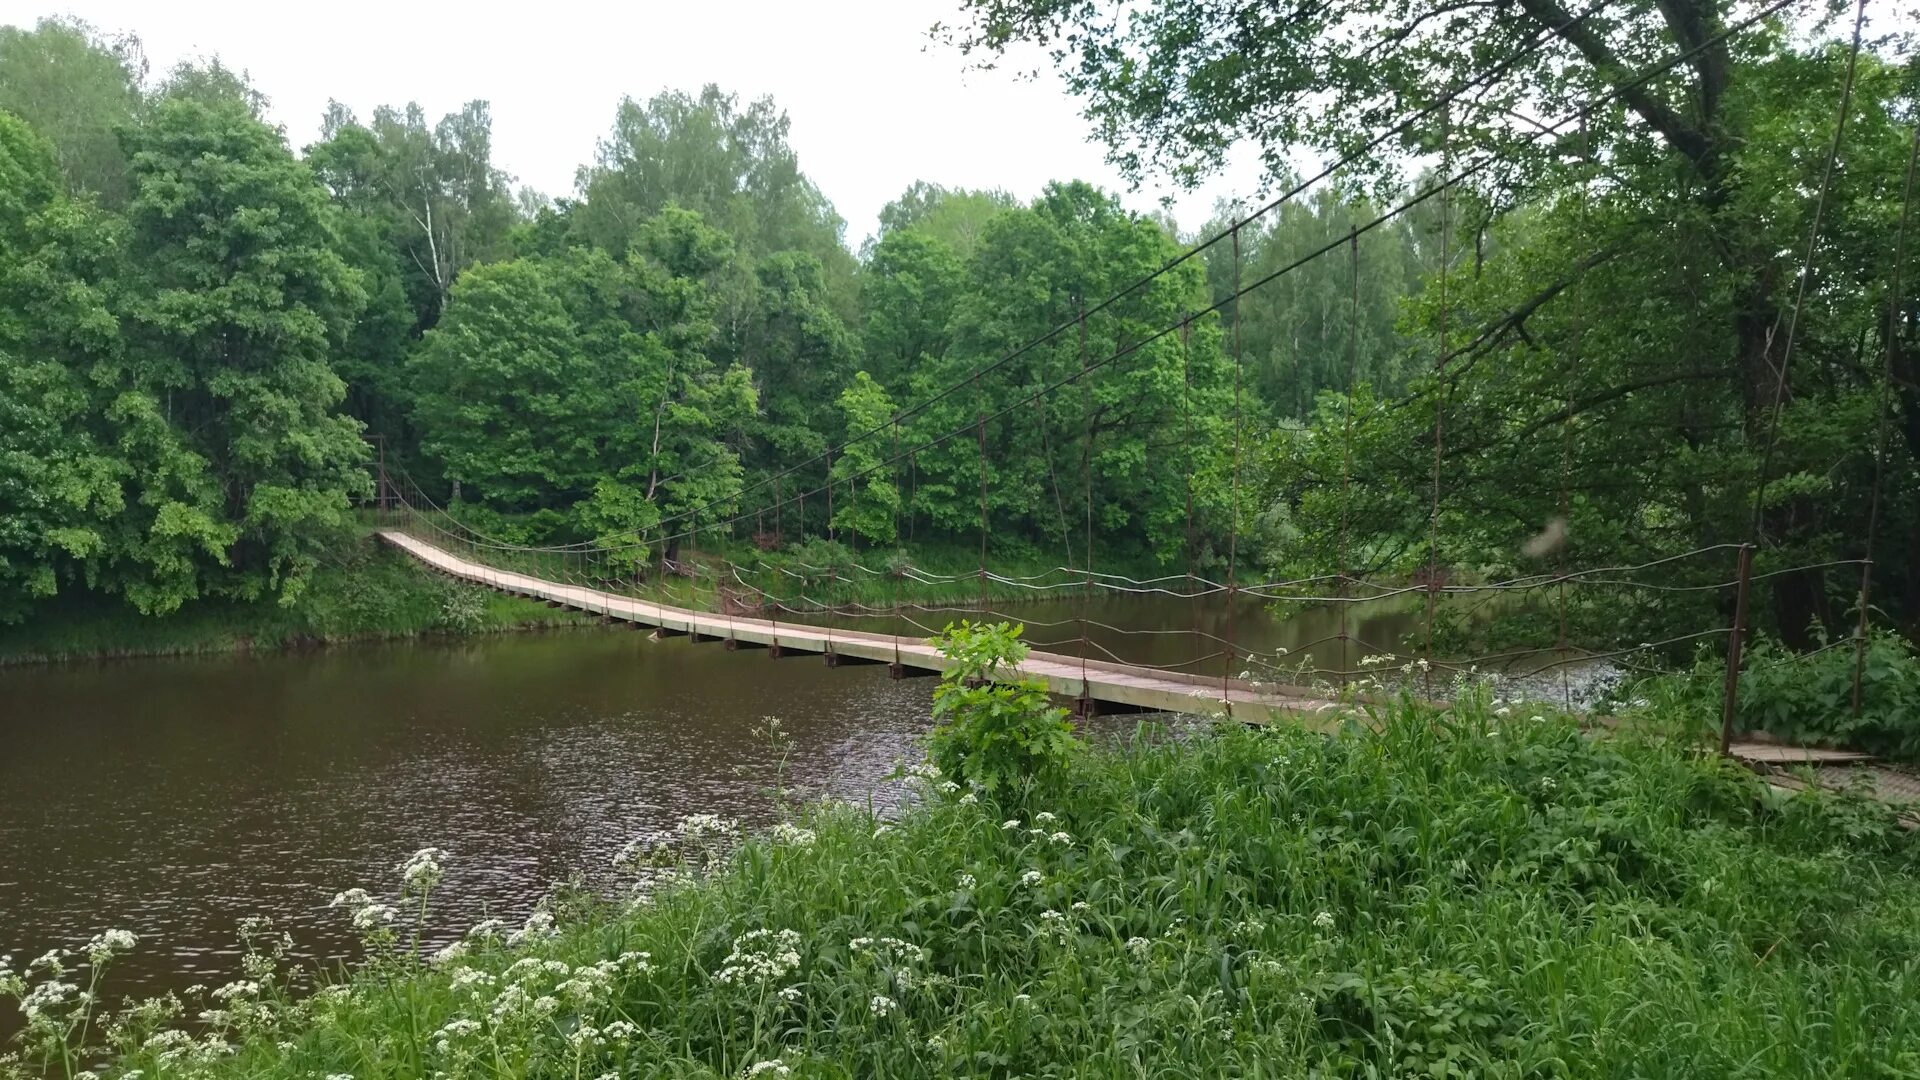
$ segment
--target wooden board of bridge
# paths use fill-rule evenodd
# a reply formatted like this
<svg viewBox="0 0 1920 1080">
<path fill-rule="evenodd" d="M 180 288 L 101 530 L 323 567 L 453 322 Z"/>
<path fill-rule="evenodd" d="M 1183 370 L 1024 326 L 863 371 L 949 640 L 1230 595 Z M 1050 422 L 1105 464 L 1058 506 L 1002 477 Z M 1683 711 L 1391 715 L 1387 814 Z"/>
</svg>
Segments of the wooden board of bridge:
<svg viewBox="0 0 1920 1080">
<path fill-rule="evenodd" d="M 381 531 L 379 537 L 438 572 L 467 582 L 702 641 L 725 643 L 725 648 L 766 648 L 773 656 L 820 655 L 830 663 L 889 664 L 896 675 L 935 674 L 946 667 L 946 659 L 924 639 L 846 630 L 815 625 L 695 611 L 493 568 L 461 557 L 400 531 Z M 1282 719 L 1310 721 L 1333 711 L 1333 702 L 1297 688 L 1277 687 L 1035 651 L 1009 677 L 1028 677 L 1044 682 L 1050 692 L 1101 712 L 1158 711 L 1194 714 L 1224 714 L 1242 722 L 1259 723 Z"/>
</svg>

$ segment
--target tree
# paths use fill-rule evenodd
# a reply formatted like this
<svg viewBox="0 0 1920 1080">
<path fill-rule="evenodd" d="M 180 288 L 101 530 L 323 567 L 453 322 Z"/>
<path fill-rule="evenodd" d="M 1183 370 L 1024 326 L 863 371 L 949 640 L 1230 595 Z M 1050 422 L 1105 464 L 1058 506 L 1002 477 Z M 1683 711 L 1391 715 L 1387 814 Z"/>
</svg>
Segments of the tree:
<svg viewBox="0 0 1920 1080">
<path fill-rule="evenodd" d="M 787 140 L 791 122 L 770 98 L 758 98 L 742 108 L 737 97 L 709 84 L 696 96 L 665 90 L 644 103 L 627 98 L 618 106 L 611 134 L 599 144 L 595 165 L 581 169 L 577 183 L 584 205 L 582 226 L 591 242 L 621 255 L 641 225 L 670 204 L 690 209 L 733 238 L 742 251 L 754 256 L 784 250 L 806 251 L 824 262 L 847 260 L 839 239 L 845 225 L 801 169 Z M 850 262 L 834 269 L 850 271 Z"/>
<path fill-rule="evenodd" d="M 1018 200 L 1003 190 L 973 191 L 947 188 L 927 181 L 916 181 L 903 194 L 884 206 L 879 214 L 880 239 L 909 229 L 943 241 L 963 258 L 970 255 L 987 222 L 998 213 L 1019 206 Z"/>
<path fill-rule="evenodd" d="M 22 118 L 51 144 L 53 156 L 69 192 L 95 194 L 106 206 L 123 207 L 127 196 L 126 163 L 119 134 L 137 121 L 143 106 L 141 83 L 148 71 L 139 40 L 129 34 L 108 38 L 85 23 L 75 19 L 45 18 L 32 30 L 0 25 L 0 107 Z"/>
<path fill-rule="evenodd" d="M 635 236 L 634 257 L 623 263 L 594 248 L 570 248 L 557 258 L 530 258 L 476 267 L 457 283 L 445 319 L 428 334 L 410 369 L 417 388 L 414 419 L 425 449 L 469 497 L 506 511 L 552 510 L 612 548 L 636 542 L 630 535 L 664 518 L 714 503 L 716 515 L 740 489 L 740 461 L 728 443 L 751 416 L 755 405 L 750 375 L 738 366 L 721 371 L 702 351 L 713 335 L 711 298 L 703 286 L 703 275 L 729 255 L 725 240 L 689 211 L 669 210 Z"/>
<path fill-rule="evenodd" d="M 102 216 L 62 196 L 52 147 L 13 116 L 0 111 L 0 622 L 19 621 L 34 601 L 53 597 L 105 554 L 114 518 L 125 508 L 121 484 L 128 470 L 101 421 L 98 391 L 86 376 L 88 355 L 117 348 L 119 328 L 98 290 L 86 282 L 95 261 L 108 257 L 114 238 Z"/>
<path fill-rule="evenodd" d="M 1290 268 L 1310 253 L 1335 244 L 1334 252 L 1291 269 L 1280 279 L 1220 308 L 1223 322 L 1238 320 L 1250 389 L 1279 415 L 1299 419 L 1312 413 L 1318 392 L 1366 382 L 1385 392 L 1397 391 L 1406 381 L 1402 366 L 1411 342 L 1397 327 L 1404 301 L 1419 292 L 1423 275 L 1420 244 L 1411 223 L 1401 221 L 1340 243 L 1379 212 L 1370 202 L 1344 200 L 1336 193 L 1322 188 L 1303 201 L 1291 201 L 1241 229 L 1239 277 L 1243 285 Z M 1208 248 L 1204 256 L 1212 294 L 1226 298 L 1234 291 L 1233 243 L 1219 242 Z M 1229 229 L 1240 210 L 1233 207 L 1202 230 L 1210 237 Z"/>
<path fill-rule="evenodd" d="M 1437 151 L 1445 168 L 1486 158 L 1500 163 L 1442 201 L 1457 276 L 1470 265 L 1485 286 L 1453 289 L 1418 311 L 1429 364 L 1447 360 L 1399 412 L 1513 423 L 1519 437 L 1450 439 L 1442 472 L 1460 476 L 1442 495 L 1502 521 L 1499 461 L 1514 445 L 1551 446 L 1602 427 L 1648 437 L 1639 451 L 1691 465 L 1675 489 L 1647 489 L 1607 469 L 1591 476 L 1588 491 L 1627 490 L 1688 506 L 1687 544 L 1760 539 L 1762 565 L 1778 569 L 1859 553 L 1860 523 L 1842 524 L 1865 492 L 1832 487 L 1870 477 L 1857 429 L 1843 465 L 1830 456 L 1860 394 L 1876 389 L 1853 344 L 1870 340 L 1900 361 L 1906 354 L 1891 330 L 1907 317 L 1874 324 L 1891 279 L 1890 233 L 1883 230 L 1897 201 L 1904 137 L 1890 117 L 1913 115 L 1913 70 L 1870 53 L 1863 59 L 1836 192 L 1830 200 L 1804 325 L 1791 315 L 1839 102 L 1848 76 L 1847 49 L 1794 34 L 1777 17 L 1741 34 L 1731 32 L 1757 10 L 1732 0 L 1688 0 L 1602 9 L 1580 18 L 1556 0 L 1467 5 L 1426 0 L 1345 0 L 1301 9 L 1197 5 L 1155 0 L 1122 19 L 1097 2 L 968 0 L 968 19 L 949 39 L 991 58 L 1018 41 L 1047 41 L 1120 166 L 1136 177 L 1153 168 L 1190 182 L 1210 171 L 1233 141 L 1251 139 L 1277 176 L 1293 151 L 1353 157 L 1352 173 L 1386 197 Z M 1843 622 L 1825 573 L 1798 569 L 1767 578 L 1771 629 L 1798 645 L 1810 643 L 1810 624 Z M 1489 260 L 1480 242 L 1516 211 L 1562 215 L 1535 235 L 1574 239 L 1555 251 L 1517 241 Z M 1361 148 L 1394 119 L 1424 107 L 1498 63 L 1506 71 L 1368 153 Z M 1769 491 L 1754 530 L 1733 492 Z M 1566 222 L 1575 185 L 1593 197 L 1586 224 Z M 1602 559 L 1617 529 L 1597 528 L 1581 554 Z M 1594 327 L 1606 327 L 1618 352 L 1596 363 Z M 1536 376 L 1495 382 L 1488 372 L 1510 361 Z M 1633 499 L 1608 499 L 1595 517 L 1634 513 Z M 1580 356 L 1576 381 L 1543 378 Z M 1565 121 L 1602 98 L 1611 103 L 1575 126 Z M 1784 326 L 1800 328 L 1789 368 Z M 1920 443 L 1909 443 L 1901 468 L 1912 470 Z M 1831 279 L 1855 282 L 1853 295 L 1824 286 Z M 1505 543 L 1520 525 L 1482 534 Z M 1602 270 L 1626 290 L 1601 291 Z"/>
<path fill-rule="evenodd" d="M 329 361 L 365 300 L 358 279 L 341 258 L 327 195 L 272 129 L 255 118 L 245 96 L 196 93 L 163 97 L 144 126 L 130 136 L 129 259 L 141 272 L 128 284 L 126 358 L 103 375 L 143 392 L 112 406 L 124 423 L 164 442 L 164 432 L 178 431 L 183 446 L 151 449 L 160 458 L 141 498 L 148 536 L 168 539 L 184 531 L 206 547 L 230 536 L 214 567 L 202 565 L 200 586 L 250 600 L 272 592 L 291 603 L 337 530 L 347 527 L 350 498 L 368 489 L 358 423 L 336 412 L 345 390 Z M 144 611 L 169 611 L 200 590 L 178 575 L 159 581 L 129 582 L 128 594 Z M 190 491 L 199 487 L 189 462 L 201 459 L 219 495 L 216 504 L 162 497 L 170 477 Z"/>
<path fill-rule="evenodd" d="M 1007 543 L 1031 536 L 1059 546 L 1070 563 L 1084 557 L 1088 531 L 1111 544 L 1118 537 L 1167 564 L 1205 557 L 1198 542 L 1220 524 L 1229 486 L 1219 479 L 1231 448 L 1232 384 L 1215 318 L 1195 317 L 1184 333 L 1149 336 L 1208 306 L 1201 267 L 1190 260 L 1076 326 L 1076 314 L 1163 268 L 1178 248 L 1157 223 L 1125 212 L 1113 198 L 1085 184 L 1056 184 L 1026 209 L 1001 213 L 988 224 L 967 269 L 967 284 L 955 306 L 946 352 L 916 365 L 911 379 L 913 400 L 931 403 L 912 417 L 909 446 L 929 445 L 915 454 L 916 481 L 911 510 L 938 530 L 965 533 L 979 529 L 983 497 L 991 529 Z M 1194 528 L 1188 527 L 1188 490 L 1194 494 Z M 988 365 L 996 365 L 992 378 L 969 379 Z M 972 425 L 972 436 L 941 438 Z M 1070 329 L 1032 345 L 1065 323 Z"/>
<path fill-rule="evenodd" d="M 847 486 L 847 497 L 836 510 L 832 521 L 833 527 L 860 535 L 875 544 L 894 544 L 897 539 L 897 523 L 902 501 L 889 460 L 894 448 L 889 436 L 875 433 L 887 432 L 896 408 L 883 387 L 864 371 L 859 371 L 837 400 L 846 427 L 842 442 L 847 448 L 833 463 L 831 483 Z"/>
<path fill-rule="evenodd" d="M 870 253 L 861 273 L 861 304 L 864 314 L 863 353 L 868 369 L 890 392 L 905 392 L 910 373 L 921 363 L 944 354 L 950 344 L 950 329 L 956 305 L 967 284 L 965 263 L 947 241 L 911 230 L 888 232 Z"/>
<path fill-rule="evenodd" d="M 322 126 L 322 141 L 308 149 L 309 160 L 339 201 L 380 222 L 408 272 L 408 290 L 415 306 L 417 327 L 423 331 L 435 323 L 459 274 L 472 264 L 505 256 L 510 229 L 518 221 L 511 178 L 491 164 L 491 114 L 486 101 L 474 100 L 429 128 L 419 104 L 375 109 L 371 125 L 362 125 L 346 107 L 331 101 Z"/>
</svg>

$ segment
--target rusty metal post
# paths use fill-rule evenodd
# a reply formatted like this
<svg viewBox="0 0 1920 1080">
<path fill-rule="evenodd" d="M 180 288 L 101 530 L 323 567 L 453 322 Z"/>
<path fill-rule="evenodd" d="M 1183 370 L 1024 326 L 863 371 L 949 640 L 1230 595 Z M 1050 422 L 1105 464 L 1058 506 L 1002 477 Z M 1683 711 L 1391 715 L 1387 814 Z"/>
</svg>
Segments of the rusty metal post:
<svg viewBox="0 0 1920 1080">
<path fill-rule="evenodd" d="M 1729 633 L 1724 693 L 1722 726 L 1719 747 L 1722 756 L 1729 755 L 1734 729 L 1738 698 L 1738 685 L 1748 609 L 1753 548 L 1752 544 L 1744 544 L 1739 548 L 1734 619 Z"/>
</svg>

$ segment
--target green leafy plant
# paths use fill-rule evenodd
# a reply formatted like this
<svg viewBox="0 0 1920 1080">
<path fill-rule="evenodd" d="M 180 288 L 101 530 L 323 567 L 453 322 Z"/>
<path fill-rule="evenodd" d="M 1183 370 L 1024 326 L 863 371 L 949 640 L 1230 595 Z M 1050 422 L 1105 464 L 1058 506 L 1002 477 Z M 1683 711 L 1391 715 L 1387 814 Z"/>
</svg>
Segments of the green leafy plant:
<svg viewBox="0 0 1920 1080">
<path fill-rule="evenodd" d="M 1857 650 L 1850 639 L 1810 653 L 1795 653 L 1766 638 L 1757 639 L 1746 653 L 1739 682 L 1736 724 L 1738 731 L 1765 733 L 1793 743 L 1857 749 L 1900 760 L 1920 760 L 1920 660 L 1912 643 L 1895 631 L 1878 631 L 1869 636 L 1860 669 L 1861 689 L 1859 712 L 1852 705 Z M 1714 650 L 1702 649 L 1689 672 L 1646 680 L 1632 689 L 1657 715 L 1685 717 L 1696 733 L 1718 732 L 1725 659 Z"/>
<path fill-rule="evenodd" d="M 933 712 L 937 724 L 927 740 L 930 759 L 941 771 L 989 794 L 1002 794 L 1048 780 L 1065 768 L 1079 747 L 1064 709 L 1052 705 L 1041 682 L 1029 679 L 1006 679 L 1029 652 L 1020 637 L 1024 627 L 1003 623 L 982 625 L 964 621 L 948 627 L 932 641 L 952 663 L 934 693 Z"/>
</svg>

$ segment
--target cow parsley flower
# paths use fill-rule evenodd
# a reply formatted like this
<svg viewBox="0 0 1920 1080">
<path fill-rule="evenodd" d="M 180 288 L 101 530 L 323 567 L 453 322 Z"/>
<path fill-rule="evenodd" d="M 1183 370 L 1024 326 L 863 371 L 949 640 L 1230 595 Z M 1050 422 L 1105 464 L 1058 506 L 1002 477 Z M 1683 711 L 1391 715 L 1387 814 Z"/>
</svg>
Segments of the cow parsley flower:
<svg viewBox="0 0 1920 1080">
<path fill-rule="evenodd" d="M 776 842 L 799 847 L 808 847 L 816 842 L 816 833 L 812 830 L 799 827 L 787 822 L 781 822 L 772 829 L 772 837 Z"/>
<path fill-rule="evenodd" d="M 438 847 L 427 847 L 418 850 L 396 868 L 402 877 L 404 895 L 422 896 L 431 891 L 443 877 L 446 852 Z"/>
<path fill-rule="evenodd" d="M 113 929 L 94 936 L 84 948 L 89 961 L 94 964 L 100 964 L 112 959 L 115 955 L 133 949 L 137 943 L 137 937 L 129 931 L 118 929 Z"/>
</svg>

